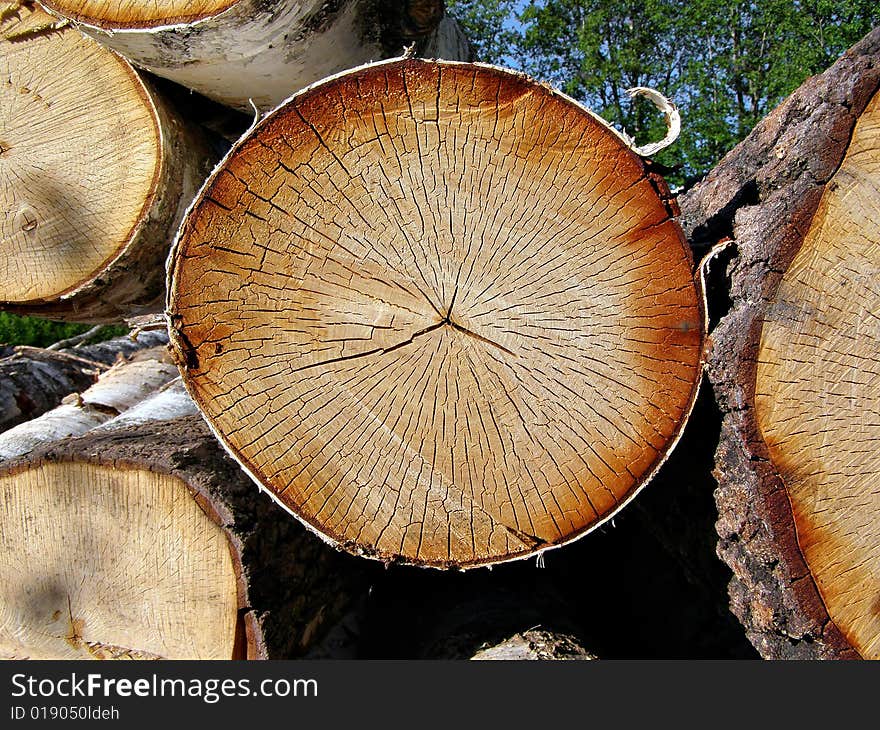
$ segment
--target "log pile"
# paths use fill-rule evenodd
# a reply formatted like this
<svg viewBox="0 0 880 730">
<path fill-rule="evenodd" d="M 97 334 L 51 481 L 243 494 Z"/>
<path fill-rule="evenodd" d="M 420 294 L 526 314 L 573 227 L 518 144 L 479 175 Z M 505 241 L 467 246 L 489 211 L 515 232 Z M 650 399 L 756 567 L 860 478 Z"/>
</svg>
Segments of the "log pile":
<svg viewBox="0 0 880 730">
<path fill-rule="evenodd" d="M 166 332 L 138 332 L 134 337 L 124 336 L 86 346 L 55 350 L 23 346 L 15 348 L 13 353 L 0 360 L 0 432 L 40 415 L 60 404 L 61 400 L 70 394 L 84 390 L 95 382 L 99 374 L 107 370 L 118 360 L 145 348 L 157 347 L 167 343 Z"/>
<path fill-rule="evenodd" d="M 172 367 L 149 357 L 121 365 L 83 395 L 81 404 L 56 409 L 56 422 L 66 421 L 74 438 L 47 430 L 41 443 L 9 456 L 6 448 L 0 470 L 0 491 L 3 495 L 2 552 L 17 558 L 2 564 L 3 579 L 0 654 L 6 658 L 270 658 L 298 656 L 308 650 L 368 587 L 369 571 L 333 552 L 291 520 L 266 498 L 254 494 L 251 483 L 215 442 L 178 380 L 148 398 L 138 398 L 150 370 L 154 385 Z M 113 419 L 107 413 L 125 409 Z"/>
<path fill-rule="evenodd" d="M 0 656 L 6 658 L 381 658 L 578 659 L 659 656 L 762 656 L 770 658 L 880 658 L 877 422 L 880 165 L 880 28 L 779 106 L 699 184 L 676 201 L 643 148 L 577 103 L 526 76 L 470 61 L 470 46 L 440 0 L 310 2 L 239 0 L 136 2 L 50 0 L 12 3 L 0 10 L 0 163 L 3 174 L 0 309 L 83 322 L 135 321 L 147 330 L 96 345 L 18 348 L 0 363 Z"/>
</svg>

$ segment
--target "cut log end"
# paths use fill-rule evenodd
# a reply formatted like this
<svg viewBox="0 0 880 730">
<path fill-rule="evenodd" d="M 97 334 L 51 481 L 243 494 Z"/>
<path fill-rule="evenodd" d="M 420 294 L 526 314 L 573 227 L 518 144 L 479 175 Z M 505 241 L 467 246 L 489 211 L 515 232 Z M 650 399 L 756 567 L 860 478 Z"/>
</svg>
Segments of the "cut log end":
<svg viewBox="0 0 880 730">
<path fill-rule="evenodd" d="M 84 23 L 107 29 L 139 28 L 190 23 L 217 15 L 238 4 L 243 4 L 243 0 L 123 0 L 116 2 L 108 2 L 104 0 L 48 0 L 44 5 L 68 17 Z"/>
<path fill-rule="evenodd" d="M 143 469 L 122 469 L 75 462 L 46 463 L 0 476 L 0 492 L 6 511 L 18 518 L 5 521 L 0 539 L 5 560 L 0 565 L 0 581 L 3 587 L 0 615 L 0 656 L 12 659 L 33 658 L 157 659 L 161 658 L 224 659 L 233 658 L 238 611 L 235 567 L 225 533 L 199 508 L 181 479 Z"/>
<path fill-rule="evenodd" d="M 880 336 L 878 274 L 880 270 L 880 224 L 875 213 L 880 194 L 880 95 L 875 95 L 856 125 L 846 156 L 826 190 L 800 249 L 784 276 L 764 318 L 758 356 L 755 392 L 756 419 L 772 461 L 783 480 L 791 504 L 799 545 L 831 618 L 861 656 L 880 660 L 880 489 L 877 484 L 880 471 Z"/>
<path fill-rule="evenodd" d="M 331 541 L 370 557 L 443 567 L 480 565 L 526 556 L 579 537 L 615 513 L 647 481 L 672 446 L 693 403 L 702 363 L 703 313 L 683 235 L 640 160 L 602 123 L 576 104 L 518 75 L 486 67 L 409 60 L 364 67 L 303 93 L 261 123 L 231 154 L 206 185 L 178 240 L 170 282 L 172 339 L 190 391 L 230 450 L 283 505 Z"/>
<path fill-rule="evenodd" d="M 7 182 L 0 193 L 3 212 L 0 245 L 0 290 L 8 304 L 21 305 L 55 299 L 91 283 L 109 262 L 118 257 L 141 224 L 158 184 L 161 141 L 156 111 L 143 84 L 128 64 L 71 28 L 42 35 L 36 30 L 55 20 L 44 13 L 23 7 L 0 26 L 5 37 L 0 40 L 0 120 L 0 167 Z"/>
<path fill-rule="evenodd" d="M 220 447 L 181 389 L 173 385 L 77 437 L 46 441 L 41 446 L 0 465 L 0 493 L 4 506 L 0 545 L 5 558 L 0 565 L 0 653 L 5 657 L 75 658 L 292 658 L 310 650 L 368 589 L 371 578 L 362 561 L 334 553 L 260 493 Z"/>
</svg>

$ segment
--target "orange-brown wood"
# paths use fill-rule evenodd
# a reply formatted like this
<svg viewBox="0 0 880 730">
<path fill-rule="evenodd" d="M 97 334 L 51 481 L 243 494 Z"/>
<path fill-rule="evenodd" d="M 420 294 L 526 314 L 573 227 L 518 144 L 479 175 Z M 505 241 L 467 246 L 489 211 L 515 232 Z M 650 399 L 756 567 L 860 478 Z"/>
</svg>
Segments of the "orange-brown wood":
<svg viewBox="0 0 880 730">
<path fill-rule="evenodd" d="M 849 50 L 824 73 L 809 79 L 777 108 L 700 183 L 680 199 L 683 218 L 695 249 L 725 238 L 731 242 L 723 256 L 725 282 L 706 366 L 723 419 L 716 457 L 719 554 L 732 569 L 731 608 L 762 657 L 851 659 L 877 656 L 877 498 L 875 480 L 877 353 L 876 302 L 877 240 L 877 92 L 880 87 L 880 27 Z"/>
<path fill-rule="evenodd" d="M 614 514 L 648 480 L 674 443 L 691 408 L 701 368 L 704 317 L 687 247 L 654 177 L 611 129 L 577 104 L 524 77 L 488 67 L 409 60 L 363 67 L 303 93 L 259 124 L 233 151 L 206 185 L 182 230 L 171 267 L 169 305 L 173 338 L 188 387 L 213 427 L 248 471 L 286 507 L 324 536 L 355 553 L 434 566 L 471 566 L 522 557 L 577 538 Z"/>
<path fill-rule="evenodd" d="M 880 294 L 877 287 L 880 254 L 880 94 L 875 96 L 857 122 L 846 156 L 824 194 L 801 249 L 786 272 L 763 323 L 756 376 L 755 403 L 757 421 L 772 460 L 783 478 L 795 518 L 798 542 L 832 619 L 863 657 L 880 660 L 880 487 L 877 483 L 880 467 Z"/>
<path fill-rule="evenodd" d="M 217 15 L 241 2 L 241 0 L 120 0 L 49 0 L 43 4 L 67 17 L 104 28 L 134 28 L 197 22 L 201 19 Z"/>
</svg>

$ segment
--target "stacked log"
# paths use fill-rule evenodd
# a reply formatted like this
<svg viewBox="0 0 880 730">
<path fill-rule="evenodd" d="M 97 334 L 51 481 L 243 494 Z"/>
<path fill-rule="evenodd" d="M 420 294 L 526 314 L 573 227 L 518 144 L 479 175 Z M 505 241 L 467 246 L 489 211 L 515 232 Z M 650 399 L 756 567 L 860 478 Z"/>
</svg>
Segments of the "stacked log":
<svg viewBox="0 0 880 730">
<path fill-rule="evenodd" d="M 258 123 L 215 170 L 184 223 L 169 265 L 169 313 L 173 347 L 188 390 L 230 452 L 280 504 L 333 544 L 371 558 L 439 567 L 469 567 L 526 557 L 576 539 L 609 519 L 647 483 L 677 441 L 695 398 L 702 368 L 703 304 L 689 254 L 664 185 L 605 123 L 572 101 L 522 76 L 489 67 L 411 59 L 368 65 L 306 90 Z"/>
<path fill-rule="evenodd" d="M 493 646 L 481 648 L 470 659 L 477 661 L 520 661 L 551 660 L 590 660 L 596 658 L 582 647 L 575 637 L 559 634 L 538 629 L 533 629 L 522 633 L 518 633 Z"/>
<path fill-rule="evenodd" d="M 17 559 L 0 563 L 3 587 L 0 614 L 0 654 L 5 658 L 88 658 L 113 659 L 294 657 L 308 651 L 368 588 L 369 573 L 346 556 L 338 555 L 292 521 L 266 498 L 254 493 L 253 485 L 217 444 L 178 382 L 77 437 L 47 442 L 0 464 L 0 491 L 5 506 L 0 541 L 1 552 Z"/>
<path fill-rule="evenodd" d="M 18 425 L 0 434 L 0 459 L 7 460 L 29 453 L 41 444 L 83 434 L 103 424 L 138 404 L 158 389 L 177 377 L 177 370 L 168 358 L 167 347 L 161 346 L 136 353 L 128 360 L 118 363 L 99 377 L 96 383 L 82 393 L 75 393 L 63 399 L 61 405 L 38 417 Z"/>
<path fill-rule="evenodd" d="M 154 331 L 137 333 L 133 336 L 124 336 L 91 345 L 56 350 L 24 346 L 15 347 L 12 354 L 0 360 L 0 432 L 40 415 L 60 404 L 63 398 L 73 393 L 82 391 L 94 384 L 100 374 L 106 371 L 119 359 L 128 357 L 140 349 L 157 347 L 167 343 L 167 333 Z"/>
<path fill-rule="evenodd" d="M 170 243 L 185 210 L 215 158 L 202 134 L 188 124 L 127 61 L 71 28 L 56 28 L 53 18 L 27 3 L 4 14 L 0 28 L 0 126 L 3 130 L 0 151 L 7 183 L 0 194 L 2 235 L 0 239 L 0 309 L 76 322 L 113 322 L 132 315 L 160 310 L 164 291 L 164 264 Z"/>
<path fill-rule="evenodd" d="M 232 107 L 249 111 L 253 106 L 265 112 L 298 90 L 328 76 L 366 62 L 401 55 L 406 46 L 414 45 L 414 53 L 453 60 L 469 60 L 470 48 L 457 23 L 445 17 L 443 0 L 339 0 L 329 3 L 324 0 L 205 0 L 199 3 L 176 0 L 148 4 L 134 0 L 112 3 L 87 0 L 45 0 L 44 5 L 57 15 L 74 21 L 79 28 L 141 67 Z"/>
<path fill-rule="evenodd" d="M 877 610 L 877 575 L 880 568 L 880 502 L 876 488 L 878 428 L 877 413 L 878 376 L 877 273 L 880 269 L 877 217 L 880 108 L 880 29 L 876 29 L 822 75 L 810 79 L 764 121 L 680 202 L 692 242 L 700 247 L 726 239 L 732 248 L 717 259 L 726 263 L 730 304 L 713 332 L 709 371 L 724 421 L 717 454 L 719 555 L 734 569 L 730 603 L 757 649 L 768 658 L 880 658 L 880 615 Z"/>
<path fill-rule="evenodd" d="M 494 594 L 485 578 L 452 610 L 431 593 L 444 583 L 387 570 L 385 588 L 366 560 L 460 570 L 544 555 L 611 522 L 655 476 L 683 436 L 706 369 L 720 410 L 721 432 L 716 458 L 719 554 L 734 571 L 730 605 L 760 655 L 771 658 L 880 658 L 877 422 L 879 225 L 871 216 L 880 198 L 880 29 L 795 93 L 681 201 L 685 231 L 666 185 L 630 141 L 577 103 L 521 75 L 483 65 L 414 59 L 412 55 L 466 58 L 471 50 L 439 0 L 309 2 L 240 0 L 153 3 L 50 0 L 51 17 L 28 1 L 12 5 L 0 15 L 1 159 L 15 184 L 4 187 L 0 277 L 3 309 L 96 323 L 151 313 L 166 305 L 170 336 L 142 334 L 138 341 L 62 350 L 20 349 L 0 362 L 0 551 L 17 558 L 0 563 L 0 654 L 9 658 L 262 658 L 356 654 L 378 638 L 375 613 L 400 598 L 425 610 L 410 624 L 419 656 L 489 659 L 589 658 L 577 620 L 568 625 L 571 594 L 523 601 L 523 573 L 510 572 Z M 219 164 L 201 113 L 181 113 L 186 92 L 134 70 L 138 65 L 238 109 L 277 109 L 258 119 Z M 709 336 L 703 283 L 688 245 L 707 256 L 703 272 L 719 289 Z M 648 501 L 640 519 L 660 542 L 687 539 L 653 525 Z M 243 119 L 220 112 L 220 136 L 235 137 Z M 682 548 L 695 583 L 713 572 Z M 408 48 L 405 57 L 345 70 Z M 378 625 L 404 631 L 385 614 Z"/>
</svg>

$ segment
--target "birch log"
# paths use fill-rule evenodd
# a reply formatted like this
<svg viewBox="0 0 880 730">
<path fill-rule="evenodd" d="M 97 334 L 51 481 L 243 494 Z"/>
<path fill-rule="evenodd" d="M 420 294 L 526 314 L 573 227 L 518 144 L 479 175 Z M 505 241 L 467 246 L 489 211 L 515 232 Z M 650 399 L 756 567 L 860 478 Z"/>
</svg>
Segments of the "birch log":
<svg viewBox="0 0 880 730">
<path fill-rule="evenodd" d="M 100 374 L 108 370 L 118 359 L 126 357 L 141 349 L 168 344 L 165 332 L 141 332 L 134 338 L 123 336 L 101 343 L 58 351 L 24 346 L 17 347 L 12 354 L 0 360 L 0 432 L 40 415 L 60 404 L 63 398 L 73 393 L 82 391 L 94 384 Z"/>
<path fill-rule="evenodd" d="M 231 452 L 280 503 L 331 542 L 372 558 L 442 567 L 471 566 L 524 557 L 575 539 L 611 517 L 648 481 L 676 442 L 695 399 L 702 361 L 703 303 L 693 278 L 691 257 L 662 183 L 605 123 L 568 99 L 519 75 L 485 66 L 400 60 L 363 67 L 305 91 L 259 123 L 231 152 L 205 185 L 183 227 L 170 263 L 169 306 L 172 343 L 190 393 Z"/>
<path fill-rule="evenodd" d="M 159 347 L 137 353 L 129 360 L 118 363 L 99 377 L 96 383 L 82 393 L 75 393 L 65 398 L 59 406 L 38 417 L 20 424 L 0 434 L 0 459 L 12 459 L 30 452 L 39 446 L 53 441 L 82 434 L 104 423 L 141 402 L 157 389 L 177 377 L 177 370 L 168 358 L 167 348 Z"/>
<path fill-rule="evenodd" d="M 418 49 L 450 60 L 468 60 L 470 49 L 455 21 L 444 19 L 443 0 L 202 0 L 198 2 L 126 0 L 114 3 L 97 0 L 47 0 L 42 4 L 61 17 L 73 19 L 82 30 L 142 67 L 228 105 L 250 111 L 252 103 L 263 112 L 274 107 L 292 93 L 320 79 L 369 61 L 399 55 L 405 46 L 415 43 Z"/>
<path fill-rule="evenodd" d="M 179 381 L 78 438 L 64 439 L 0 465 L 0 493 L 4 506 L 0 544 L 0 654 L 5 658 L 193 659 L 288 658 L 303 654 L 343 614 L 352 598 L 361 598 L 368 588 L 369 572 L 353 558 L 335 553 L 306 531 L 256 489 L 214 440 Z"/>
<path fill-rule="evenodd" d="M 699 246 L 730 238 L 726 275 L 730 282 L 730 307 L 713 332 L 709 371 L 724 418 L 716 459 L 719 553 L 734 570 L 730 603 L 760 654 L 773 658 L 880 658 L 880 450 L 880 343 L 878 277 L 880 270 L 880 95 L 880 32 L 877 28 L 826 72 L 809 80 L 753 130 L 680 204 L 693 242 Z"/>
<path fill-rule="evenodd" d="M 126 61 L 72 28 L 51 29 L 55 19 L 27 3 L 4 13 L 0 29 L 0 172 L 4 181 L 0 195 L 0 308 L 67 321 L 108 322 L 160 309 L 164 290 L 164 263 L 170 243 L 188 203 L 207 174 L 212 156 L 201 136 L 187 127 L 146 81 Z"/>
</svg>

